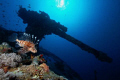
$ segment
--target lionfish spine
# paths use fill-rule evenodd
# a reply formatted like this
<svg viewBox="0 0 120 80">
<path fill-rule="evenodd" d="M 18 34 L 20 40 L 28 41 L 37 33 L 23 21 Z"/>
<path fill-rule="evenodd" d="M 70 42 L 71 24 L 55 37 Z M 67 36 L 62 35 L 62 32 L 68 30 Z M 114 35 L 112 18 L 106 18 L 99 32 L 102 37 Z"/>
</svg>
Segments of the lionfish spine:
<svg viewBox="0 0 120 80">
<path fill-rule="evenodd" d="M 25 33 L 23 35 L 25 36 L 26 40 L 32 42 L 36 45 L 39 43 L 39 38 L 38 41 L 36 36 Z"/>
<path fill-rule="evenodd" d="M 35 42 L 34 35 L 32 35 L 32 42 L 34 43 Z"/>
<path fill-rule="evenodd" d="M 30 34 L 25 33 L 23 34 L 25 39 L 28 41 L 32 41 L 31 38 Z"/>
<path fill-rule="evenodd" d="M 34 44 L 36 41 L 37 37 L 35 37 Z"/>
<path fill-rule="evenodd" d="M 29 40 L 32 41 L 31 38 L 30 33 L 29 36 Z"/>
<path fill-rule="evenodd" d="M 36 46 L 39 42 L 39 39 L 38 39 L 35 44 Z"/>
</svg>

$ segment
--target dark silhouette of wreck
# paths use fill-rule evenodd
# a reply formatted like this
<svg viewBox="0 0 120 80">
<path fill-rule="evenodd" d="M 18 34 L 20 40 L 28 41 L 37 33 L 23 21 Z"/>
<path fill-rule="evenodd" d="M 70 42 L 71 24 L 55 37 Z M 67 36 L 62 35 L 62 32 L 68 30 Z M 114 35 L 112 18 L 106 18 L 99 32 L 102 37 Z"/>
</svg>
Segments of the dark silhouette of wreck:
<svg viewBox="0 0 120 80">
<path fill-rule="evenodd" d="M 52 53 L 46 50 L 41 47 L 39 47 L 38 52 L 39 54 L 37 55 L 42 54 L 44 54 L 44 57 L 47 62 L 48 67 L 49 65 L 50 70 L 54 71 L 54 73 L 56 73 L 58 75 L 64 76 L 65 77 L 69 80 L 82 80 L 79 74 L 77 73 L 72 69 L 62 60 L 58 57 Z M 9 36 L 10 38 L 12 34 L 16 34 L 20 35 L 24 33 L 20 32 L 19 32 L 8 30 L 2 27 L 2 25 L 0 25 L 0 45 L 2 42 L 6 42 L 10 44 L 10 46 L 15 48 L 15 42 L 10 42 L 9 40 Z M 24 61 L 25 65 L 27 61 L 28 63 L 27 59 L 25 63 Z M 27 53 L 30 54 L 32 53 Z M 11 80 L 13 80 L 12 78 Z M 30 63 L 30 60 L 29 61 Z"/>
<path fill-rule="evenodd" d="M 20 8 L 18 12 L 18 16 L 23 19 L 23 23 L 27 23 L 28 24 L 26 28 L 26 32 L 32 34 L 36 35 L 41 41 L 43 37 L 44 38 L 45 35 L 49 35 L 53 33 L 69 41 L 78 46 L 83 50 L 88 51 L 86 52 L 91 53 L 97 58 L 99 58 L 97 59 L 104 62 L 108 62 L 110 63 L 112 62 L 112 58 L 108 57 L 106 53 L 99 51 L 87 45 L 71 36 L 67 34 L 66 35 L 67 29 L 67 28 L 59 23 L 58 21 L 58 24 L 55 20 L 51 20 L 48 14 L 44 12 L 40 11 L 39 11 L 40 13 L 35 12 L 37 11 L 32 11 L 28 10 L 28 12 L 24 7 L 23 9 L 20 5 Z"/>
<path fill-rule="evenodd" d="M 112 62 L 112 58 L 109 57 L 104 53 L 93 48 L 92 48 L 89 46 L 78 40 L 71 36 L 67 34 L 66 35 L 67 29 L 67 28 L 59 23 L 58 23 L 55 21 L 50 19 L 49 15 L 44 12 L 40 11 L 39 12 L 41 13 L 36 13 L 38 12 L 28 10 L 28 11 L 24 8 L 20 7 L 19 11 L 18 12 L 18 16 L 22 18 L 23 19 L 23 23 L 27 23 L 28 24 L 26 28 L 26 33 L 34 34 L 35 35 L 36 35 L 41 41 L 43 37 L 44 38 L 45 35 L 49 35 L 53 33 L 73 43 L 81 48 L 81 49 L 86 51 L 95 55 L 95 57 L 104 62 L 108 62 L 110 63 Z M 47 64 L 49 65 L 50 69 L 54 71 L 56 74 L 64 76 L 70 80 L 82 80 L 80 76 L 66 64 L 66 63 L 56 56 L 48 51 L 40 47 L 39 48 L 38 54 L 39 53 L 40 53 L 44 54 L 46 61 L 47 59 Z M 0 27 L 0 43 L 4 42 L 8 42 L 11 46 L 14 46 L 14 43 L 8 41 L 8 37 L 12 35 L 13 33 L 17 33 L 18 35 L 22 33 L 23 32 L 18 32 L 4 29 L 1 24 Z"/>
</svg>

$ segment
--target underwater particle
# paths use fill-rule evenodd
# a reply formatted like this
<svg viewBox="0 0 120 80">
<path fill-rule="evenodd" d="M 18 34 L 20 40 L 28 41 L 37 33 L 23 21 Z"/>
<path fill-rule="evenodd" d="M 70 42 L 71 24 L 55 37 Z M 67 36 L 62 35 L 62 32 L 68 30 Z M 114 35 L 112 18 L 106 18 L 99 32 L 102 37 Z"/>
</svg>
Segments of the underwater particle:
<svg viewBox="0 0 120 80">
<path fill-rule="evenodd" d="M 5 12 L 5 10 L 1 11 L 4 12 Z"/>
<path fill-rule="evenodd" d="M 2 17 L 5 18 L 5 16 L 6 15 L 2 14 Z"/>
<path fill-rule="evenodd" d="M 7 25 L 7 23 L 4 24 Z"/>
<path fill-rule="evenodd" d="M 0 3 L 1 6 L 4 4 Z"/>
<path fill-rule="evenodd" d="M 31 8 L 31 5 L 29 3 L 28 8 Z"/>
</svg>

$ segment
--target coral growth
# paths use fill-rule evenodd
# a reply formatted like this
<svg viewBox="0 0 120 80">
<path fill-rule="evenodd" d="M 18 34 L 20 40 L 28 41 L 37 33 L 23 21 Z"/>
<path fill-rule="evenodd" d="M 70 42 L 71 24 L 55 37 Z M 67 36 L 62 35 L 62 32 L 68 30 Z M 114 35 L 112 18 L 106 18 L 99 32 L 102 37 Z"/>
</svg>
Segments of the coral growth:
<svg viewBox="0 0 120 80">
<path fill-rule="evenodd" d="M 47 61 L 43 58 L 43 54 L 42 54 L 38 56 L 32 56 L 34 55 L 28 56 L 31 58 L 25 58 L 26 55 L 15 53 L 7 53 L 8 48 L 7 47 L 6 52 L 2 53 L 4 52 L 1 52 L 0 57 L 0 80 L 14 80 L 12 79 L 19 80 L 68 80 L 62 76 L 60 76 L 56 74 L 52 71 L 50 70 L 48 65 L 45 62 Z M 25 63 L 29 61 L 31 61 L 31 64 L 29 65 L 24 64 L 23 66 L 23 62 Z M 13 49 L 10 46 L 8 47 L 11 49 Z M 3 45 L 8 45 L 7 43 Z M 0 48 L 1 50 L 4 48 Z"/>
<path fill-rule="evenodd" d="M 16 67 L 18 64 L 18 62 L 21 62 L 21 56 L 16 54 L 17 53 L 4 53 L 0 55 L 0 66 L 1 68 L 4 64 L 4 66 L 12 67 Z"/>
<path fill-rule="evenodd" d="M 41 79 L 46 80 L 68 80 L 62 76 L 60 76 L 56 74 L 52 71 L 46 72 L 45 71 L 42 67 L 41 68 L 39 64 L 38 66 L 32 65 L 23 65 L 23 66 L 16 68 L 12 68 L 5 74 L 4 70 L 2 69 L 0 69 L 0 80 L 2 79 L 3 80 L 7 79 L 5 78 L 10 78 L 10 77 L 14 78 L 18 80 L 18 79 L 21 80 L 33 80 L 31 79 L 38 80 L 43 80 Z"/>
<path fill-rule="evenodd" d="M 4 42 L 0 45 L 0 53 L 4 53 L 9 52 L 9 49 L 10 51 L 12 47 L 10 47 L 8 43 Z"/>
<path fill-rule="evenodd" d="M 44 63 L 43 63 L 39 66 L 44 69 L 45 72 L 49 72 L 49 66 L 48 66 Z"/>
</svg>

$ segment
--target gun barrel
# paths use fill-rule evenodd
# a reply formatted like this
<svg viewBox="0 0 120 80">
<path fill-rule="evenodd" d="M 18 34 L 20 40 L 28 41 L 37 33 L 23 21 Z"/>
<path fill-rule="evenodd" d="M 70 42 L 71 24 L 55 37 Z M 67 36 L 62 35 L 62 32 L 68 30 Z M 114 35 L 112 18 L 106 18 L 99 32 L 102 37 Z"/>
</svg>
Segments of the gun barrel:
<svg viewBox="0 0 120 80">
<path fill-rule="evenodd" d="M 87 51 L 87 52 L 92 54 L 97 58 L 99 58 L 97 59 L 103 62 L 106 62 L 111 63 L 112 62 L 112 58 L 108 57 L 107 54 L 97 50 L 87 45 L 80 41 L 69 35 L 62 31 L 58 30 L 53 33 L 57 35 L 58 35 L 63 38 L 71 42 L 79 47 L 83 50 Z"/>
</svg>

